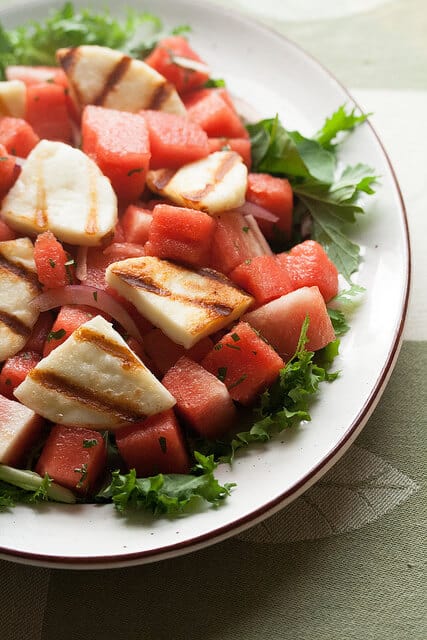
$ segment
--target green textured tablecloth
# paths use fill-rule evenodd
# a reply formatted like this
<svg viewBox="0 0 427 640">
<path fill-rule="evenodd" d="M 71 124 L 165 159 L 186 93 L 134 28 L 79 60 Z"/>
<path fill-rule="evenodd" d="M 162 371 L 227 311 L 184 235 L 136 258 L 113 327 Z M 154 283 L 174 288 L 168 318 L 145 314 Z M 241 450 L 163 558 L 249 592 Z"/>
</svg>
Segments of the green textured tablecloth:
<svg viewBox="0 0 427 640">
<path fill-rule="evenodd" d="M 368 111 L 374 111 L 373 121 L 393 161 L 406 201 L 413 246 L 413 288 L 404 344 L 391 380 L 376 410 L 354 446 L 329 474 L 297 501 L 271 519 L 233 539 L 185 557 L 131 569 L 86 572 L 40 569 L 0 561 L 0 632 L 2 640 L 134 639 L 155 640 L 229 639 L 356 640 L 418 640 L 427 637 L 425 568 L 426 560 L 426 484 L 427 256 L 424 243 L 427 236 L 427 163 L 424 155 L 427 142 L 427 4 L 425 0 L 238 0 L 232 6 L 263 21 L 296 41 L 332 70 Z"/>
</svg>

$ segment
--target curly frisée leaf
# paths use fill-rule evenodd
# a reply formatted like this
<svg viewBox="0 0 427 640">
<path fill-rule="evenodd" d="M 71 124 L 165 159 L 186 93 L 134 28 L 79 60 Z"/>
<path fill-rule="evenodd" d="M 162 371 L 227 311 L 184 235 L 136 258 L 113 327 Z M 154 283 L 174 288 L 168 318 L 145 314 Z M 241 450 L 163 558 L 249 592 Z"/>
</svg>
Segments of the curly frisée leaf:
<svg viewBox="0 0 427 640">
<path fill-rule="evenodd" d="M 198 499 L 204 500 L 216 506 L 229 495 L 233 485 L 228 483 L 221 487 L 213 473 L 218 464 L 214 462 L 213 456 L 205 456 L 199 453 L 194 453 L 197 462 L 194 470 L 197 475 L 187 474 L 160 474 L 146 478 L 138 478 L 134 469 L 126 474 L 122 474 L 118 471 L 113 471 L 111 483 L 97 495 L 98 499 L 111 499 L 120 513 L 131 509 L 149 510 L 153 513 L 170 514 L 181 512 L 192 502 Z"/>
</svg>

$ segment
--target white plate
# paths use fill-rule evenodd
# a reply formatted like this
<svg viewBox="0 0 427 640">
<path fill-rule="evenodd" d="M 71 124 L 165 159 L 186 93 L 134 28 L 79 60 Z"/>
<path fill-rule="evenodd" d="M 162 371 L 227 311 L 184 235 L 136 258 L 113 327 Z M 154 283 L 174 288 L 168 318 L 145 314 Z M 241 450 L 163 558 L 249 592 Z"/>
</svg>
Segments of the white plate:
<svg viewBox="0 0 427 640">
<path fill-rule="evenodd" d="M 368 204 L 366 216 L 355 230 L 353 238 L 363 246 L 363 262 L 356 280 L 367 288 L 366 299 L 353 318 L 351 331 L 342 341 L 341 355 L 336 366 L 344 373 L 333 385 L 323 385 L 320 399 L 312 405 L 312 422 L 290 431 L 266 446 L 252 447 L 239 456 L 232 469 L 222 465 L 218 471 L 219 480 L 238 483 L 231 496 L 219 509 L 207 508 L 183 517 L 154 519 L 146 515 L 123 518 L 109 505 L 64 506 L 51 504 L 35 508 L 23 506 L 0 515 L 0 553 L 3 558 L 32 564 L 76 568 L 117 567 L 153 561 L 189 552 L 224 539 L 260 521 L 293 500 L 319 478 L 345 451 L 365 424 L 385 386 L 398 353 L 408 298 L 410 262 L 407 226 L 401 195 L 386 154 L 370 125 L 365 124 L 349 138 L 342 159 L 351 163 L 362 161 L 374 167 L 382 177 L 377 196 Z M 193 30 L 190 41 L 211 66 L 214 77 L 224 77 L 232 93 L 250 103 L 262 116 L 269 117 L 278 112 L 287 127 L 300 129 L 309 135 L 316 131 L 327 116 L 343 103 L 352 104 L 351 98 L 329 73 L 292 43 L 246 18 L 211 5 L 189 0 L 147 0 L 142 6 L 162 17 L 167 25 L 190 24 Z M 13 6 L 0 11 L 0 18 L 9 26 L 18 24 L 24 19 L 41 18 L 54 2 L 14 2 Z M 102 9 L 107 2 L 101 0 L 90 5 Z M 141 1 L 125 3 L 141 9 Z"/>
</svg>

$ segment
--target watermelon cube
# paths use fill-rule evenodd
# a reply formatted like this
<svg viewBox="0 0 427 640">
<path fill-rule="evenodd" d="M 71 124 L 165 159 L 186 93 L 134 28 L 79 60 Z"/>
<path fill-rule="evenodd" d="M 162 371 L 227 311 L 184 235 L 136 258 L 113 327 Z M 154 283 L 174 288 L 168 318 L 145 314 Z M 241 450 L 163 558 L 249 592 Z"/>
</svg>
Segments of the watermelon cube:
<svg viewBox="0 0 427 640">
<path fill-rule="evenodd" d="M 158 328 L 154 328 L 144 335 L 144 350 L 154 365 L 157 371 L 163 375 L 184 355 L 196 362 L 201 361 L 213 347 L 213 342 L 209 337 L 201 338 L 194 346 L 189 349 L 185 349 L 182 345 L 175 343 Z"/>
<path fill-rule="evenodd" d="M 229 275 L 233 281 L 252 295 L 255 299 L 256 305 L 261 305 L 293 290 L 291 281 L 286 271 L 277 260 L 275 256 L 265 255 L 256 257 L 247 260 L 235 268 Z"/>
<path fill-rule="evenodd" d="M 146 255 L 156 256 L 160 258 L 168 259 L 194 267 L 208 266 L 210 257 L 210 249 L 216 225 L 215 219 L 203 212 L 191 209 L 164 204 L 160 204 L 154 208 L 152 222 L 149 229 L 148 240 L 145 246 Z"/>
<path fill-rule="evenodd" d="M 5 361 L 0 374 L 0 394 L 10 399 L 14 399 L 13 392 L 23 381 L 27 375 L 38 363 L 41 359 L 40 353 L 26 350 L 20 352 L 15 355 L 10 357 Z"/>
<path fill-rule="evenodd" d="M 192 93 L 191 97 L 184 102 L 187 109 L 188 117 L 199 125 L 207 133 L 209 137 L 244 138 L 248 138 L 248 133 L 235 109 L 230 97 L 224 89 L 204 89 L 200 91 Z"/>
<path fill-rule="evenodd" d="M 68 109 L 68 98 L 63 86 L 59 84 L 43 82 L 38 84 L 32 84 L 27 87 L 27 99 L 25 120 L 32 126 L 35 133 L 42 139 L 46 139 L 55 141 L 59 141 L 70 144 L 73 139 L 73 131 Z"/>
<path fill-rule="evenodd" d="M 82 119 L 82 148 L 98 165 L 101 170 L 110 180 L 119 199 L 124 202 L 130 202 L 138 199 L 144 188 L 151 155 L 148 131 L 144 117 L 137 114 L 90 105 L 84 108 Z"/>
<path fill-rule="evenodd" d="M 206 66 L 200 57 L 190 46 L 184 37 L 177 35 L 162 39 L 147 58 L 143 61 L 156 70 L 175 86 L 176 90 L 181 94 L 201 86 L 209 79 L 209 72 Z"/>
<path fill-rule="evenodd" d="M 132 204 L 127 207 L 121 221 L 123 228 L 125 239 L 128 242 L 144 245 L 148 239 L 148 234 L 152 219 L 152 210 Z"/>
<path fill-rule="evenodd" d="M 288 179 L 275 177 L 268 174 L 256 173 L 250 173 L 248 176 L 248 183 L 246 195 L 246 200 L 266 209 L 280 218 L 275 224 L 265 220 L 258 220 L 259 225 L 266 238 L 271 239 L 275 237 L 274 226 L 284 235 L 285 239 L 289 239 L 291 235 L 292 225 L 293 203 L 293 192 Z"/>
<path fill-rule="evenodd" d="M 23 82 L 28 86 L 43 83 L 52 83 L 57 84 L 65 88 L 68 87 L 68 80 L 63 70 L 59 67 L 43 66 L 10 65 L 6 67 L 5 73 L 8 80 L 19 80 Z"/>
<path fill-rule="evenodd" d="M 306 346 L 307 350 L 315 351 L 322 348 L 335 339 L 335 333 L 323 298 L 317 286 L 300 288 L 272 301 L 245 315 L 243 319 L 260 332 L 265 339 L 269 341 L 283 358 L 288 359 L 294 355 L 299 339 L 304 320 L 308 315 L 309 325 L 307 334 L 308 340 Z"/>
<path fill-rule="evenodd" d="M 278 254 L 277 258 L 288 273 L 294 289 L 305 287 L 317 286 L 326 302 L 332 299 L 338 292 L 338 270 L 328 256 L 324 249 L 318 242 L 311 240 L 307 240 L 293 247 L 289 253 Z"/>
<path fill-rule="evenodd" d="M 158 111 L 147 110 L 140 112 L 146 122 L 149 134 L 151 152 L 150 169 L 171 168 L 177 168 L 207 156 L 210 152 L 207 135 L 199 125 L 185 117 L 170 113 Z"/>
<path fill-rule="evenodd" d="M 229 430 L 236 418 L 236 409 L 226 385 L 199 364 L 184 356 L 183 355 L 173 366 L 163 378 L 162 383 L 176 399 L 176 411 L 185 423 L 201 436 L 210 439 L 216 439 Z"/>
<path fill-rule="evenodd" d="M 151 416 L 136 424 L 127 426 L 116 431 L 116 443 L 120 453 L 129 469 L 135 469 L 137 476 L 146 477 L 161 473 L 168 474 L 173 473 L 184 474 L 189 472 L 190 462 L 181 428 L 172 409 Z"/>
<path fill-rule="evenodd" d="M 99 313 L 97 310 L 86 306 L 68 305 L 61 306 L 61 308 L 51 330 L 47 335 L 43 351 L 43 356 L 45 357 L 58 346 L 64 342 L 76 329 Z"/>
<path fill-rule="evenodd" d="M 73 283 L 74 279 L 73 270 L 73 264 L 70 264 L 70 259 L 63 247 L 51 231 L 46 231 L 37 236 L 34 247 L 34 257 L 39 281 L 46 289 L 62 287 Z"/>
<path fill-rule="evenodd" d="M 256 235 L 249 226 L 244 216 L 232 210 L 216 216 L 217 225 L 213 237 L 211 251 L 211 267 L 225 274 L 229 274 L 232 270 L 240 264 L 245 261 L 265 254 L 265 249 L 260 243 Z"/>
<path fill-rule="evenodd" d="M 0 395 L 0 463 L 16 467 L 18 467 L 25 464 L 25 458 L 41 436 L 44 423 L 41 417 L 37 415 L 31 410 L 16 401 L 8 399 Z"/>
<path fill-rule="evenodd" d="M 30 152 L 36 145 L 39 141 L 39 137 L 34 131 L 30 124 L 22 119 L 10 117 L 0 117 L 0 145 L 4 146 L 9 154 L 23 158 L 26 158 Z"/>
<path fill-rule="evenodd" d="M 47 473 L 56 483 L 69 489 L 75 493 L 83 496 L 94 492 L 105 469 L 107 460 L 107 450 L 105 441 L 99 432 L 81 427 L 66 427 L 62 425 L 55 425 L 52 429 L 44 446 L 35 469 L 42 477 Z"/>
<path fill-rule="evenodd" d="M 232 398 L 243 405 L 250 405 L 255 401 L 258 395 L 274 382 L 284 364 L 283 360 L 270 345 L 265 342 L 247 322 L 240 322 L 216 344 L 209 354 L 201 361 L 201 365 L 222 381 L 227 387 Z"/>
</svg>

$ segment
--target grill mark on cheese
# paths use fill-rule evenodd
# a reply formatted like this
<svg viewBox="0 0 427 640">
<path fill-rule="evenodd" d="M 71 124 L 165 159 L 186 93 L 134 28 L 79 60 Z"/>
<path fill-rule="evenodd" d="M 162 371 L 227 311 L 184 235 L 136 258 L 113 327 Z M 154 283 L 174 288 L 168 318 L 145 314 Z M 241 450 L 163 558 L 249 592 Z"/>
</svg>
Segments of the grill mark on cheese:
<svg viewBox="0 0 427 640">
<path fill-rule="evenodd" d="M 125 401 L 121 401 L 117 398 L 112 398 L 99 392 L 95 392 L 86 387 L 81 386 L 54 372 L 35 368 L 28 374 L 31 380 L 44 388 L 55 392 L 79 403 L 102 413 L 107 413 L 124 422 L 134 422 L 140 420 L 144 415 L 128 406 Z"/>
<path fill-rule="evenodd" d="M 89 161 L 87 164 L 88 175 L 89 209 L 85 226 L 85 233 L 90 235 L 95 234 L 99 231 L 98 219 L 97 194 L 97 176 L 94 167 Z"/>
<path fill-rule="evenodd" d="M 32 286 L 36 294 L 40 291 L 41 287 L 38 281 L 37 276 L 34 272 L 27 269 L 22 265 L 17 264 L 6 258 L 0 251 L 0 270 L 6 271 L 10 274 L 12 274 L 18 278 L 25 281 Z"/>
<path fill-rule="evenodd" d="M 123 56 L 117 63 L 106 78 L 104 82 L 104 85 L 98 95 L 93 98 L 92 103 L 96 105 L 103 105 L 107 99 L 109 94 L 120 81 L 128 69 L 132 61 L 132 59 L 128 56 Z"/>
<path fill-rule="evenodd" d="M 160 287 L 149 275 L 137 273 L 136 270 L 124 270 L 117 267 L 112 269 L 112 272 L 124 282 L 129 285 L 149 292 L 162 297 L 167 297 L 172 300 L 196 307 L 202 308 L 214 313 L 214 315 L 227 316 L 231 314 L 234 310 L 234 306 L 222 303 L 216 300 L 214 296 L 218 295 L 216 291 L 212 291 L 212 298 L 210 299 L 207 293 L 205 298 L 202 299 L 191 296 L 187 296 L 183 294 L 177 294 L 164 287 Z"/>
<path fill-rule="evenodd" d="M 168 82 L 164 82 L 156 87 L 154 91 L 148 104 L 144 107 L 145 109 L 160 110 L 164 104 L 175 90 L 174 86 Z"/>
<path fill-rule="evenodd" d="M 31 333 L 31 327 L 29 327 L 15 316 L 5 311 L 0 310 L 0 324 L 4 325 L 11 330 L 14 334 L 28 338 Z"/>
<path fill-rule="evenodd" d="M 83 326 L 74 332 L 74 338 L 78 341 L 83 341 L 87 343 L 90 343 L 101 350 L 122 361 L 122 366 L 127 369 L 136 368 L 144 368 L 141 363 L 129 349 L 115 342 L 110 340 L 105 336 Z"/>
<path fill-rule="evenodd" d="M 201 190 L 181 194 L 184 199 L 190 202 L 199 202 L 215 189 L 216 185 L 221 182 L 229 171 L 231 171 L 235 164 L 241 161 L 239 155 L 234 152 L 226 152 L 215 169 L 212 182 L 208 182 Z"/>
<path fill-rule="evenodd" d="M 0 115 L 10 116 L 10 111 L 8 106 L 2 96 L 0 96 Z"/>
<path fill-rule="evenodd" d="M 73 48 L 63 49 L 57 52 L 57 57 L 63 69 L 67 74 L 72 71 L 76 63 L 77 59 L 79 55 L 79 47 L 71 47 Z"/>
<path fill-rule="evenodd" d="M 150 181 L 152 186 L 157 190 L 161 190 L 165 188 L 169 183 L 175 175 L 177 171 L 176 169 L 162 169 L 157 171 L 151 175 L 151 179 Z"/>
</svg>

